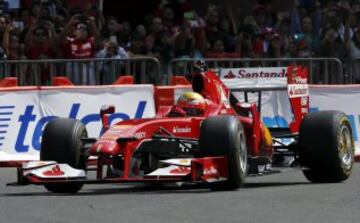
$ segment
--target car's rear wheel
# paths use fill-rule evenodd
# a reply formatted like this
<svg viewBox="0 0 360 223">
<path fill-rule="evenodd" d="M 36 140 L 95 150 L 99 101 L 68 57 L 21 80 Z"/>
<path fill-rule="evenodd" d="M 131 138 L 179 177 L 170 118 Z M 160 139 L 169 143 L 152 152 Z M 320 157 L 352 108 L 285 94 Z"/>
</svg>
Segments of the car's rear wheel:
<svg viewBox="0 0 360 223">
<path fill-rule="evenodd" d="M 322 111 L 308 114 L 301 123 L 299 138 L 299 158 L 303 168 L 303 172 L 305 176 L 309 181 L 317 183 L 340 182 L 346 180 L 351 174 L 354 161 L 354 143 L 351 126 L 349 121 L 344 113 L 336 111 Z"/>
<path fill-rule="evenodd" d="M 199 145 L 199 152 L 201 157 L 207 157 L 226 156 L 228 159 L 228 178 L 226 181 L 222 181 L 210 184 L 211 188 L 215 190 L 233 190 L 239 188 L 244 184 L 247 167 L 247 148 L 245 135 L 242 124 L 235 116 L 215 116 L 207 119 L 202 123 L 200 132 Z"/>
<path fill-rule="evenodd" d="M 83 144 L 81 138 L 87 137 L 87 132 L 85 127 L 80 121 L 72 119 L 62 118 L 57 118 L 46 125 L 42 138 L 41 148 L 40 155 L 40 160 L 53 161 L 60 163 L 65 163 L 69 165 L 74 168 L 81 169 L 85 169 L 85 158 L 82 156 L 81 151 Z M 73 193 L 77 192 L 82 188 L 83 184 L 77 183 L 64 183 L 60 184 L 46 184 L 45 188 L 49 191 L 57 193 Z"/>
</svg>

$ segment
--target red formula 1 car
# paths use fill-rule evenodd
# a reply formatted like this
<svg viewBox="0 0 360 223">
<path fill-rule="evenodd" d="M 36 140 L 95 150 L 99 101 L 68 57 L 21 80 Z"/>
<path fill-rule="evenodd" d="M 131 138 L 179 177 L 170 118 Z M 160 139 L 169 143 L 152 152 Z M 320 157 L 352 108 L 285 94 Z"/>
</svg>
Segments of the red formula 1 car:
<svg viewBox="0 0 360 223">
<path fill-rule="evenodd" d="M 221 190 L 237 189 L 244 184 L 246 175 L 272 171 L 272 166 L 300 165 L 306 178 L 312 182 L 341 182 L 350 176 L 354 160 L 354 143 L 350 123 L 344 113 L 337 111 L 324 111 L 307 114 L 309 109 L 307 78 L 307 70 L 300 67 L 289 67 L 284 90 L 287 89 L 293 114 L 293 121 L 288 128 L 267 128 L 260 120 L 261 90 L 275 90 L 270 87 L 263 89 L 252 86 L 230 90 L 213 71 L 197 70 L 192 76 L 191 84 L 192 90 L 183 94 L 175 104 L 168 103 L 173 96 L 168 94 L 175 86 L 156 87 L 154 98 L 157 103 L 157 116 L 150 119 L 138 119 L 122 121 L 109 127 L 108 115 L 114 112 L 114 106 L 104 106 L 100 111 L 104 132 L 100 138 L 88 138 L 85 126 L 77 120 L 58 118 L 48 124 L 42 137 L 40 160 L 22 164 L 18 169 L 18 181 L 16 185 L 36 184 L 45 186 L 47 190 L 54 192 L 78 192 L 86 183 L 161 182 L 182 182 L 201 183 L 207 185 L 212 189 Z M 258 102 L 250 103 L 248 97 L 249 92 L 259 92 Z M 239 91 L 244 92 L 243 101 L 238 101 L 232 94 Z M 284 143 L 281 139 L 291 139 L 290 143 Z M 95 170 L 97 176 L 88 173 Z M 187 79 L 178 77 L 185 83 Z M 284 162 L 290 158 L 292 162 Z"/>
</svg>

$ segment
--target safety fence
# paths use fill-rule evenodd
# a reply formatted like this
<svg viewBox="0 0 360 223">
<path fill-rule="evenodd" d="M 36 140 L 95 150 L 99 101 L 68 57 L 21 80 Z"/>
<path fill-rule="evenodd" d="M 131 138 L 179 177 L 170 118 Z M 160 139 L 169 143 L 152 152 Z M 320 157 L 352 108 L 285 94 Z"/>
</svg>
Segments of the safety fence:
<svg viewBox="0 0 360 223">
<path fill-rule="evenodd" d="M 67 76 L 75 85 L 96 85 L 111 84 L 121 75 L 132 75 L 134 78 L 136 83 L 158 83 L 161 71 L 161 67 L 160 63 L 156 58 L 148 57 L 135 57 L 137 58 L 125 59 L 62 59 L 40 60 L 18 60 L 0 61 L 0 79 L 6 77 L 17 77 L 20 86 L 31 85 L 49 85 L 52 77 L 61 76 Z"/>
<path fill-rule="evenodd" d="M 343 63 L 346 65 L 344 65 L 347 69 L 348 73 L 350 76 L 350 78 L 354 84 L 359 84 L 360 82 L 360 57 L 356 57 L 352 59 L 345 62 Z"/>
<path fill-rule="evenodd" d="M 128 59 L 79 59 L 75 60 L 69 59 L 35 60 L 18 60 L 0 61 L 0 79 L 7 77 L 17 77 L 19 85 L 49 85 L 52 77 L 59 76 L 66 76 L 76 85 L 94 85 L 112 84 L 120 75 L 131 75 L 135 78 L 135 83 L 141 83 L 166 84 L 172 75 L 181 75 L 185 76 L 191 74 L 194 68 L 195 59 L 174 59 L 165 64 L 152 57 L 137 57 Z M 311 84 L 350 84 L 355 83 L 360 80 L 360 57 L 348 62 L 343 62 L 336 58 L 244 58 L 234 59 L 224 58 L 222 59 L 204 59 L 208 67 L 216 69 L 221 68 L 271 67 L 282 67 L 292 65 L 300 65 L 308 67 L 310 72 L 309 80 Z"/>
</svg>

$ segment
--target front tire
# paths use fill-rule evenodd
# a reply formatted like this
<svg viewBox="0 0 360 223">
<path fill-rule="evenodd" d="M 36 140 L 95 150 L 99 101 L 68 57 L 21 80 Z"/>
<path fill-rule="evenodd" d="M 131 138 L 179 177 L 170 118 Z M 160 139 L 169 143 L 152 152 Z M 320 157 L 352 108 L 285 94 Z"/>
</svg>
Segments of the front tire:
<svg viewBox="0 0 360 223">
<path fill-rule="evenodd" d="M 201 125 L 199 141 L 199 152 L 201 157 L 207 157 L 226 156 L 228 159 L 228 178 L 226 181 L 211 183 L 210 186 L 213 190 L 232 190 L 237 189 L 244 184 L 247 167 L 247 150 L 245 134 L 242 124 L 235 116 L 215 116 L 207 119 Z"/>
<path fill-rule="evenodd" d="M 322 112 L 311 113 L 306 116 L 302 122 L 300 127 L 299 142 L 300 146 L 299 153 L 300 162 L 303 168 L 303 172 L 305 176 L 309 181 L 317 183 L 332 183 L 344 181 L 351 175 L 354 161 L 354 143 L 351 126 L 349 121 L 344 113 L 336 111 L 320 111 Z"/>
<path fill-rule="evenodd" d="M 46 125 L 42 138 L 41 148 L 40 155 L 40 160 L 49 161 L 55 161 L 59 163 L 65 163 L 69 165 L 74 168 L 81 169 L 85 169 L 85 158 L 82 156 L 81 151 L 83 144 L 81 138 L 87 137 L 87 132 L 85 127 L 80 121 L 72 119 L 62 118 L 57 118 Z M 44 185 L 47 190 L 56 193 L 76 193 L 82 188 L 83 184 L 75 183 L 63 183 L 61 184 L 48 184 Z"/>
</svg>

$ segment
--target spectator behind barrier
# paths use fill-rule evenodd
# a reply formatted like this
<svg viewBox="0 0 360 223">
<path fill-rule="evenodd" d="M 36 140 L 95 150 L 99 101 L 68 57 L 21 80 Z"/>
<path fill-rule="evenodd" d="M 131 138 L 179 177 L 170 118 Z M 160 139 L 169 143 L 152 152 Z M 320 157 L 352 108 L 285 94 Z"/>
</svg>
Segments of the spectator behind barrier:
<svg viewBox="0 0 360 223">
<path fill-rule="evenodd" d="M 309 46 L 311 50 L 311 55 L 315 55 L 315 53 L 319 45 L 319 36 L 313 28 L 313 24 L 312 20 L 310 16 L 306 16 L 302 19 L 301 23 L 302 33 L 304 36 L 304 41 L 306 42 L 307 46 Z"/>
<path fill-rule="evenodd" d="M 162 19 L 158 17 L 154 17 L 151 22 L 150 28 L 150 32 L 145 39 L 147 46 L 151 56 L 155 57 L 164 65 L 168 63 L 174 56 L 174 51 L 173 40 L 170 31 L 162 24 Z M 153 83 L 156 83 L 160 81 L 160 77 L 155 72 L 149 72 L 147 76 L 148 80 Z M 165 70 L 161 72 L 166 72 L 166 66 L 162 66 Z M 154 68 L 151 69 L 154 70 Z"/>
<path fill-rule="evenodd" d="M 207 58 L 238 58 L 241 56 L 239 52 L 229 53 L 224 51 L 224 45 L 223 40 L 219 39 L 212 44 L 212 48 L 211 49 L 206 55 Z"/>
<path fill-rule="evenodd" d="M 274 33 L 272 36 L 270 41 L 269 48 L 267 56 L 270 58 L 281 58 L 285 57 L 285 48 L 284 43 L 281 37 L 278 33 Z"/>
<path fill-rule="evenodd" d="M 346 43 L 346 49 L 350 51 L 350 58 L 353 60 L 357 58 L 360 58 L 360 27 L 359 27 L 354 30 L 354 34 L 352 38 L 348 41 Z M 352 68 L 353 79 L 355 83 L 359 84 L 360 82 L 360 64 L 358 59 L 351 64 Z"/>
<path fill-rule="evenodd" d="M 106 38 L 115 43 L 119 44 L 120 40 L 119 41 L 120 33 L 122 28 L 120 23 L 118 22 L 117 18 L 113 16 L 109 16 L 106 20 L 106 23 L 102 32 L 102 37 L 105 38 Z"/>
<path fill-rule="evenodd" d="M 358 27 L 360 22 L 360 5 L 359 1 L 331 0 L 298 1 L 290 8 L 279 12 L 269 1 L 261 1 L 249 2 L 250 11 L 244 9 L 240 14 L 233 14 L 238 10 L 233 10 L 225 4 L 210 5 L 203 19 L 192 8 L 189 0 L 161 0 L 156 10 L 148 15 L 141 15 L 145 19 L 136 25 L 131 21 L 119 21 L 117 17 L 108 16 L 106 22 L 103 19 L 95 0 L 84 1 L 32 0 L 22 0 L 20 8 L 12 9 L 8 7 L 0 0 L 0 37 L 3 43 L 0 49 L 0 59 L 27 59 L 66 58 L 70 59 L 87 58 L 93 58 L 97 55 L 102 55 L 106 47 L 97 52 L 99 42 L 104 40 L 114 42 L 125 49 L 130 57 L 137 56 L 153 56 L 159 59 L 166 73 L 167 63 L 172 59 L 182 57 L 195 57 L 205 55 L 213 57 L 233 57 L 233 53 L 240 57 L 252 58 L 261 57 L 336 57 L 344 62 L 349 58 L 353 59 L 358 56 L 357 36 L 353 38 L 354 28 Z M 94 84 L 96 79 L 93 64 L 71 66 L 67 64 L 67 72 L 70 78 L 77 84 Z M 18 69 L 13 69 L 7 75 L 18 75 L 25 76 Z M 215 53 L 212 46 L 215 42 L 224 49 Z M 158 78 L 154 73 L 148 72 L 149 79 L 153 80 Z M 46 27 L 38 28 L 43 20 L 47 23 Z M 101 33 L 101 38 L 95 25 L 94 16 Z M 320 73 L 324 73 L 322 65 L 317 64 Z M 353 74 L 360 82 L 360 77 L 356 77 L 357 72 L 353 66 Z M 47 82 L 48 76 L 42 76 L 42 83 Z M 339 81 L 343 78 L 338 77 L 332 81 Z M 108 83 L 107 79 L 102 79 L 102 83 Z M 106 67 L 102 67 L 102 72 L 106 72 Z M 75 15 L 69 20 L 69 14 Z M 156 69 L 147 67 L 150 71 Z M 333 72 L 343 72 L 329 69 Z M 25 73 L 30 70 L 29 65 Z"/>
<path fill-rule="evenodd" d="M 44 21 L 40 20 L 40 21 L 32 24 L 27 33 L 25 37 L 25 52 L 28 59 L 36 60 L 37 59 L 50 59 L 55 58 L 55 53 L 57 49 L 56 36 L 55 30 L 53 24 L 48 21 Z M 48 64 L 42 64 L 40 68 L 39 81 L 42 85 L 50 84 L 50 68 Z M 29 79 L 34 77 L 28 77 Z"/>
<path fill-rule="evenodd" d="M 21 43 L 19 32 L 20 34 L 20 32 L 19 28 L 15 27 L 13 23 L 8 23 L 5 29 L 3 36 L 3 46 L 8 59 L 13 60 L 27 59 L 26 58 L 24 48 L 24 44 Z"/>
<path fill-rule="evenodd" d="M 194 56 L 195 40 L 194 36 L 192 32 L 190 24 L 184 23 L 186 24 L 182 25 L 179 29 L 179 33 L 175 36 L 174 43 L 174 49 L 175 57 L 178 58 L 191 58 Z"/>
<path fill-rule="evenodd" d="M 100 74 L 100 83 L 103 84 L 112 84 L 117 77 L 124 69 L 124 63 L 112 61 L 113 62 L 108 62 L 104 61 L 106 62 L 101 63 Z M 97 53 L 96 57 L 99 58 L 123 59 L 125 59 L 129 58 L 129 56 L 125 50 L 121 47 L 119 47 L 117 43 L 110 41 L 106 41 L 103 48 Z"/>
<path fill-rule="evenodd" d="M 95 57 L 96 50 L 99 44 L 99 32 L 95 24 L 95 18 L 84 16 L 86 15 L 77 14 L 71 18 L 60 35 L 60 40 L 62 43 L 62 49 L 64 50 L 64 54 L 65 58 L 72 59 L 89 59 Z M 74 84 L 90 84 L 92 85 L 96 83 L 96 80 L 93 63 L 87 63 L 83 64 L 67 64 L 67 72 Z"/>
</svg>

